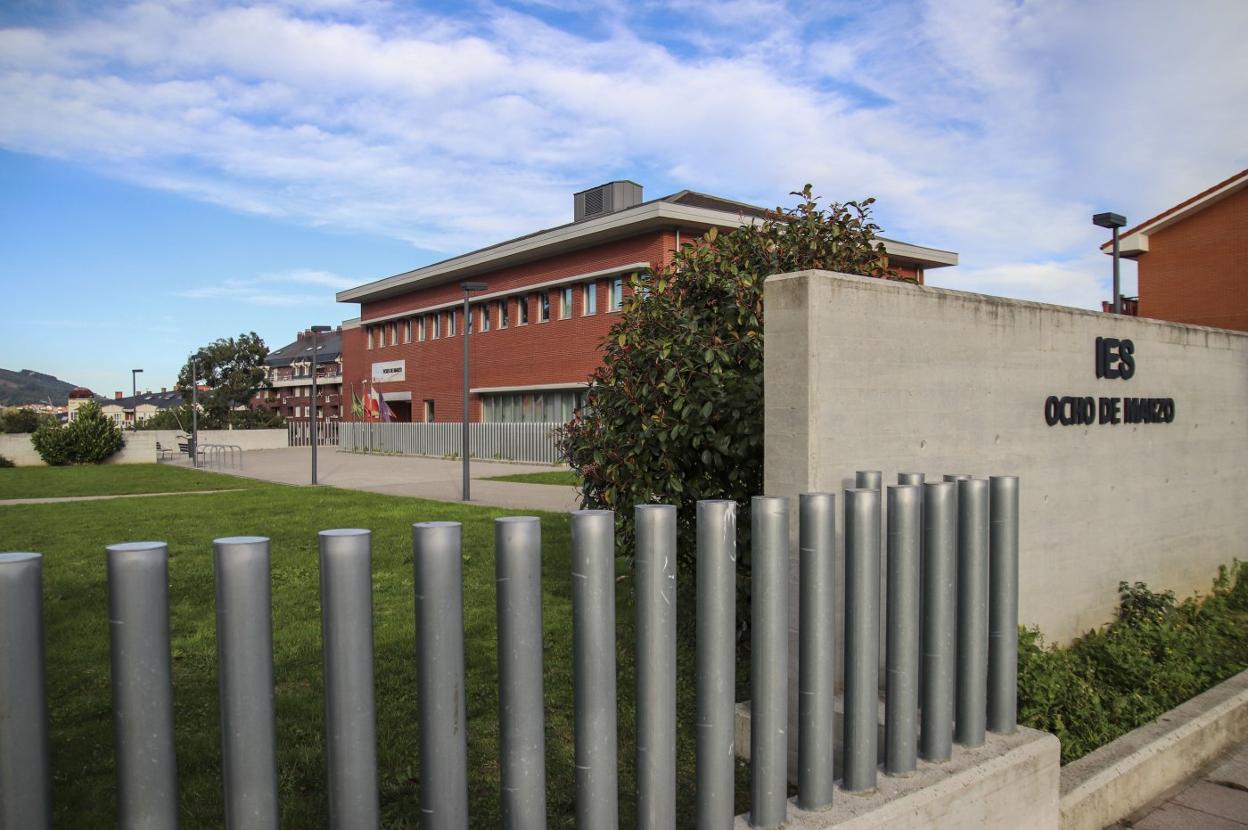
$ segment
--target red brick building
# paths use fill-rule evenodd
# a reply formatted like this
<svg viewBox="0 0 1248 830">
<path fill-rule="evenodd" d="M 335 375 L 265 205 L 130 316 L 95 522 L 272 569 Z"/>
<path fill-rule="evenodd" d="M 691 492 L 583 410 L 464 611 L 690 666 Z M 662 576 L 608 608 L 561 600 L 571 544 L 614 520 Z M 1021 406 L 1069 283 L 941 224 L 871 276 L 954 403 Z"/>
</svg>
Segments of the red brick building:
<svg viewBox="0 0 1248 830">
<path fill-rule="evenodd" d="M 674 252 L 713 227 L 727 230 L 766 215 L 761 208 L 686 190 L 643 203 L 639 184 L 615 181 L 574 195 L 574 221 L 337 293 L 338 302 L 360 303 L 360 318 L 342 324 L 343 395 L 375 388 L 401 421 L 457 421 L 462 419 L 463 281 L 484 282 L 488 288 L 472 293 L 470 418 L 479 421 L 563 421 L 569 418 L 591 373 L 601 364 L 599 348 L 628 292 L 628 276 L 647 269 L 656 271 L 671 262 Z M 884 239 L 891 267 L 922 279 L 926 269 L 957 264 L 957 254 Z"/>
<path fill-rule="evenodd" d="M 1248 169 L 1120 234 L 1121 256 L 1138 261 L 1138 315 L 1179 322 L 1248 331 Z M 1112 243 L 1105 243 L 1101 250 L 1112 254 Z"/>
</svg>

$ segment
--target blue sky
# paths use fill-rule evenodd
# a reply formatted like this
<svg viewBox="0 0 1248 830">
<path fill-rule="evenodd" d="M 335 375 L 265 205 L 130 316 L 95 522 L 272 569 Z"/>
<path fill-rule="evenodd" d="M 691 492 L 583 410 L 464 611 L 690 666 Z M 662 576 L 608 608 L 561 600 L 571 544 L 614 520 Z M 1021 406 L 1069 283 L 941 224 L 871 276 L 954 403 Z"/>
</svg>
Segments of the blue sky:
<svg viewBox="0 0 1248 830">
<path fill-rule="evenodd" d="M 1248 3 L 963 0 L 921 3 L 646 2 L 585 4 L 550 0 L 508 3 L 230 2 L 38 3 L 17 1 L 0 8 L 0 279 L 6 300 L 0 336 L 0 366 L 47 371 L 104 393 L 129 388 L 129 368 L 143 367 L 142 386 L 169 386 L 186 354 L 211 339 L 255 329 L 275 348 L 304 324 L 338 322 L 357 313 L 333 302 L 333 291 L 570 219 L 571 192 L 622 176 L 643 183 L 650 198 L 686 187 L 758 203 L 781 204 L 807 180 L 830 200 L 877 196 L 877 217 L 889 236 L 960 252 L 962 265 L 930 275 L 933 284 L 1092 308 L 1108 293 L 1109 267 L 1090 213 L 1112 209 L 1138 221 L 1248 166 Z"/>
</svg>

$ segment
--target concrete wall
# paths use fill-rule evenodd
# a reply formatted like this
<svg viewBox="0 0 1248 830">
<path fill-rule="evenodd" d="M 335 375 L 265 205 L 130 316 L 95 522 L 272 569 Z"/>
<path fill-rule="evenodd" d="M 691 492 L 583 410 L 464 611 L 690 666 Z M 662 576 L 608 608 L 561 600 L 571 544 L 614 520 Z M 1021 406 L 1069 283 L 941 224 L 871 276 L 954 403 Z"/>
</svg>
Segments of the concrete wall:
<svg viewBox="0 0 1248 830">
<path fill-rule="evenodd" d="M 152 463 L 157 460 L 156 443 L 174 450 L 176 456 L 178 436 L 186 434 L 175 430 L 142 430 L 134 432 L 124 432 L 125 447 L 106 462 L 123 464 L 138 463 Z M 227 444 L 240 446 L 244 450 L 283 448 L 288 445 L 287 430 L 283 428 L 256 430 L 201 430 L 199 434 L 200 445 L 215 444 Z M 44 463 L 32 446 L 30 434 L 0 434 L 0 454 L 10 459 L 18 466 L 44 466 Z"/>
<path fill-rule="evenodd" d="M 1064 641 L 1108 620 L 1116 604 L 1118 582 L 1138 580 L 1182 594 L 1207 590 L 1218 565 L 1248 554 L 1248 334 L 1134 318 L 823 272 L 772 276 L 766 286 L 765 481 L 768 495 L 786 495 L 851 486 L 855 469 L 880 469 L 891 484 L 899 471 L 1021 476 L 1020 616 L 1023 623 L 1038 625 L 1051 640 Z M 1174 423 L 1047 426 L 1043 412 L 1049 395 L 1168 397 L 1176 401 Z M 1096 379 L 1093 346 L 1098 336 L 1133 339 L 1136 371 L 1130 380 Z M 796 622 L 796 589 L 791 604 Z"/>
</svg>

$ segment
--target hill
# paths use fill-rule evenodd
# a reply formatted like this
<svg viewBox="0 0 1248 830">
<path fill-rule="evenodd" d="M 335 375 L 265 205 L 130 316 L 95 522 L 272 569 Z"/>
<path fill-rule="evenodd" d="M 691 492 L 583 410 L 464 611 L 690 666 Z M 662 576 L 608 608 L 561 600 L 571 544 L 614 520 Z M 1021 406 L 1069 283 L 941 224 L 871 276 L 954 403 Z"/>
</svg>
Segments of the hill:
<svg viewBox="0 0 1248 830">
<path fill-rule="evenodd" d="M 16 371 L 0 368 L 0 405 L 16 405 L 34 403 L 47 403 L 50 398 L 54 405 L 61 406 L 67 404 L 68 394 L 76 385 L 61 380 L 53 376 L 26 369 Z"/>
</svg>

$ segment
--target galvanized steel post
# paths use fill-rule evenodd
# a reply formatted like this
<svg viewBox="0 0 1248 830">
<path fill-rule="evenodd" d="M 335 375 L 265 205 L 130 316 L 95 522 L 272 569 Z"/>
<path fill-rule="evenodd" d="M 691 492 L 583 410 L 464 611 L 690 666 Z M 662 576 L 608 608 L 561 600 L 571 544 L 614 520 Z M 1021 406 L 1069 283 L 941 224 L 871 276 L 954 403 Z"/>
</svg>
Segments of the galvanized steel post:
<svg viewBox="0 0 1248 830">
<path fill-rule="evenodd" d="M 888 488 L 888 555 L 887 559 L 888 635 L 885 737 L 885 772 L 894 775 L 908 774 L 917 767 L 919 644 L 919 578 L 921 527 L 922 488 L 917 485 L 899 485 Z"/>
<path fill-rule="evenodd" d="M 318 533 L 324 680 L 329 825 L 334 830 L 379 826 L 379 804 L 377 779 L 371 563 L 371 532 L 361 529 L 332 529 Z"/>
<path fill-rule="evenodd" d="M 956 567 L 957 545 L 956 482 L 925 482 L 924 489 L 924 636 L 923 674 L 926 678 L 923 692 L 920 754 L 927 762 L 941 762 L 951 758 L 954 705 L 956 606 Z"/>
<path fill-rule="evenodd" d="M 225 824 L 231 830 L 246 830 L 278 827 L 279 816 L 277 786 L 269 539 L 262 537 L 231 537 L 214 540 L 214 559 L 222 748 L 222 766 L 225 800 Z"/>
<path fill-rule="evenodd" d="M 700 830 L 726 830 L 733 826 L 735 774 L 735 688 L 736 502 L 729 500 L 704 500 L 697 502 L 696 617 L 696 692 L 697 722 L 696 745 L 696 827 Z"/>
<path fill-rule="evenodd" d="M 459 522 L 425 522 L 412 525 L 416 629 L 418 706 L 420 733 L 420 794 L 422 830 L 464 830 L 468 827 L 466 715 L 462 569 L 462 528 Z"/>
<path fill-rule="evenodd" d="M 917 691 L 920 708 L 923 700 L 925 685 L 925 672 L 923 663 L 924 647 L 924 560 L 924 550 L 925 538 L 923 516 L 923 504 L 925 500 L 922 489 L 919 496 L 920 506 L 919 586 L 918 607 L 919 630 L 918 635 L 919 672 L 917 680 Z M 925 473 L 898 473 L 898 485 L 917 485 L 921 488 L 925 483 Z"/>
<path fill-rule="evenodd" d="M 675 828 L 676 814 L 676 718 L 675 707 L 676 685 L 676 508 L 670 505 L 651 504 L 635 506 L 636 555 L 635 559 L 636 669 L 636 724 L 637 828 Z"/>
<path fill-rule="evenodd" d="M 546 789 L 544 728 L 541 523 L 537 517 L 516 516 L 499 518 L 494 521 L 497 595 L 502 819 L 506 830 L 535 830 L 546 827 Z"/>
<path fill-rule="evenodd" d="M 1017 476 L 992 476 L 990 480 L 989 599 L 988 704 L 988 730 L 999 733 L 1013 733 L 1017 725 L 1017 663 L 1018 631 L 1019 481 Z"/>
<path fill-rule="evenodd" d="M 788 499 L 781 497 L 754 496 L 752 500 L 751 549 L 752 591 L 751 626 L 751 800 L 749 825 L 756 828 L 778 827 L 785 822 L 787 813 L 787 711 L 788 707 L 787 632 L 789 537 Z"/>
<path fill-rule="evenodd" d="M 106 566 L 108 581 L 111 686 L 113 695 L 115 752 L 118 787 L 118 826 L 123 827 L 177 827 L 177 793 L 168 594 L 168 547 L 163 542 L 139 542 L 111 545 L 106 548 Z"/>
<path fill-rule="evenodd" d="M 845 695 L 843 787 L 850 792 L 874 789 L 877 781 L 878 744 L 878 695 L 880 516 L 880 492 L 870 489 L 849 489 L 844 492 L 846 605 L 845 612 Z"/>
<path fill-rule="evenodd" d="M 576 796 L 577 827 L 608 830 L 618 827 L 617 710 L 614 569 L 614 512 L 602 510 L 580 510 L 571 513 Z"/>
<path fill-rule="evenodd" d="M 51 824 L 50 776 L 42 607 L 42 556 L 35 552 L 0 553 L 0 828 L 49 828 Z"/>
<path fill-rule="evenodd" d="M 799 621 L 798 806 L 805 810 L 822 810 L 832 805 L 834 788 L 835 641 L 835 495 L 830 493 L 804 493 L 799 498 L 799 584 L 800 588 Z"/>
<path fill-rule="evenodd" d="M 959 480 L 958 570 L 957 685 L 955 720 L 955 739 L 964 746 L 975 747 L 984 744 L 986 713 L 988 633 L 988 561 L 989 494 L 988 481 L 981 479 Z"/>
</svg>

